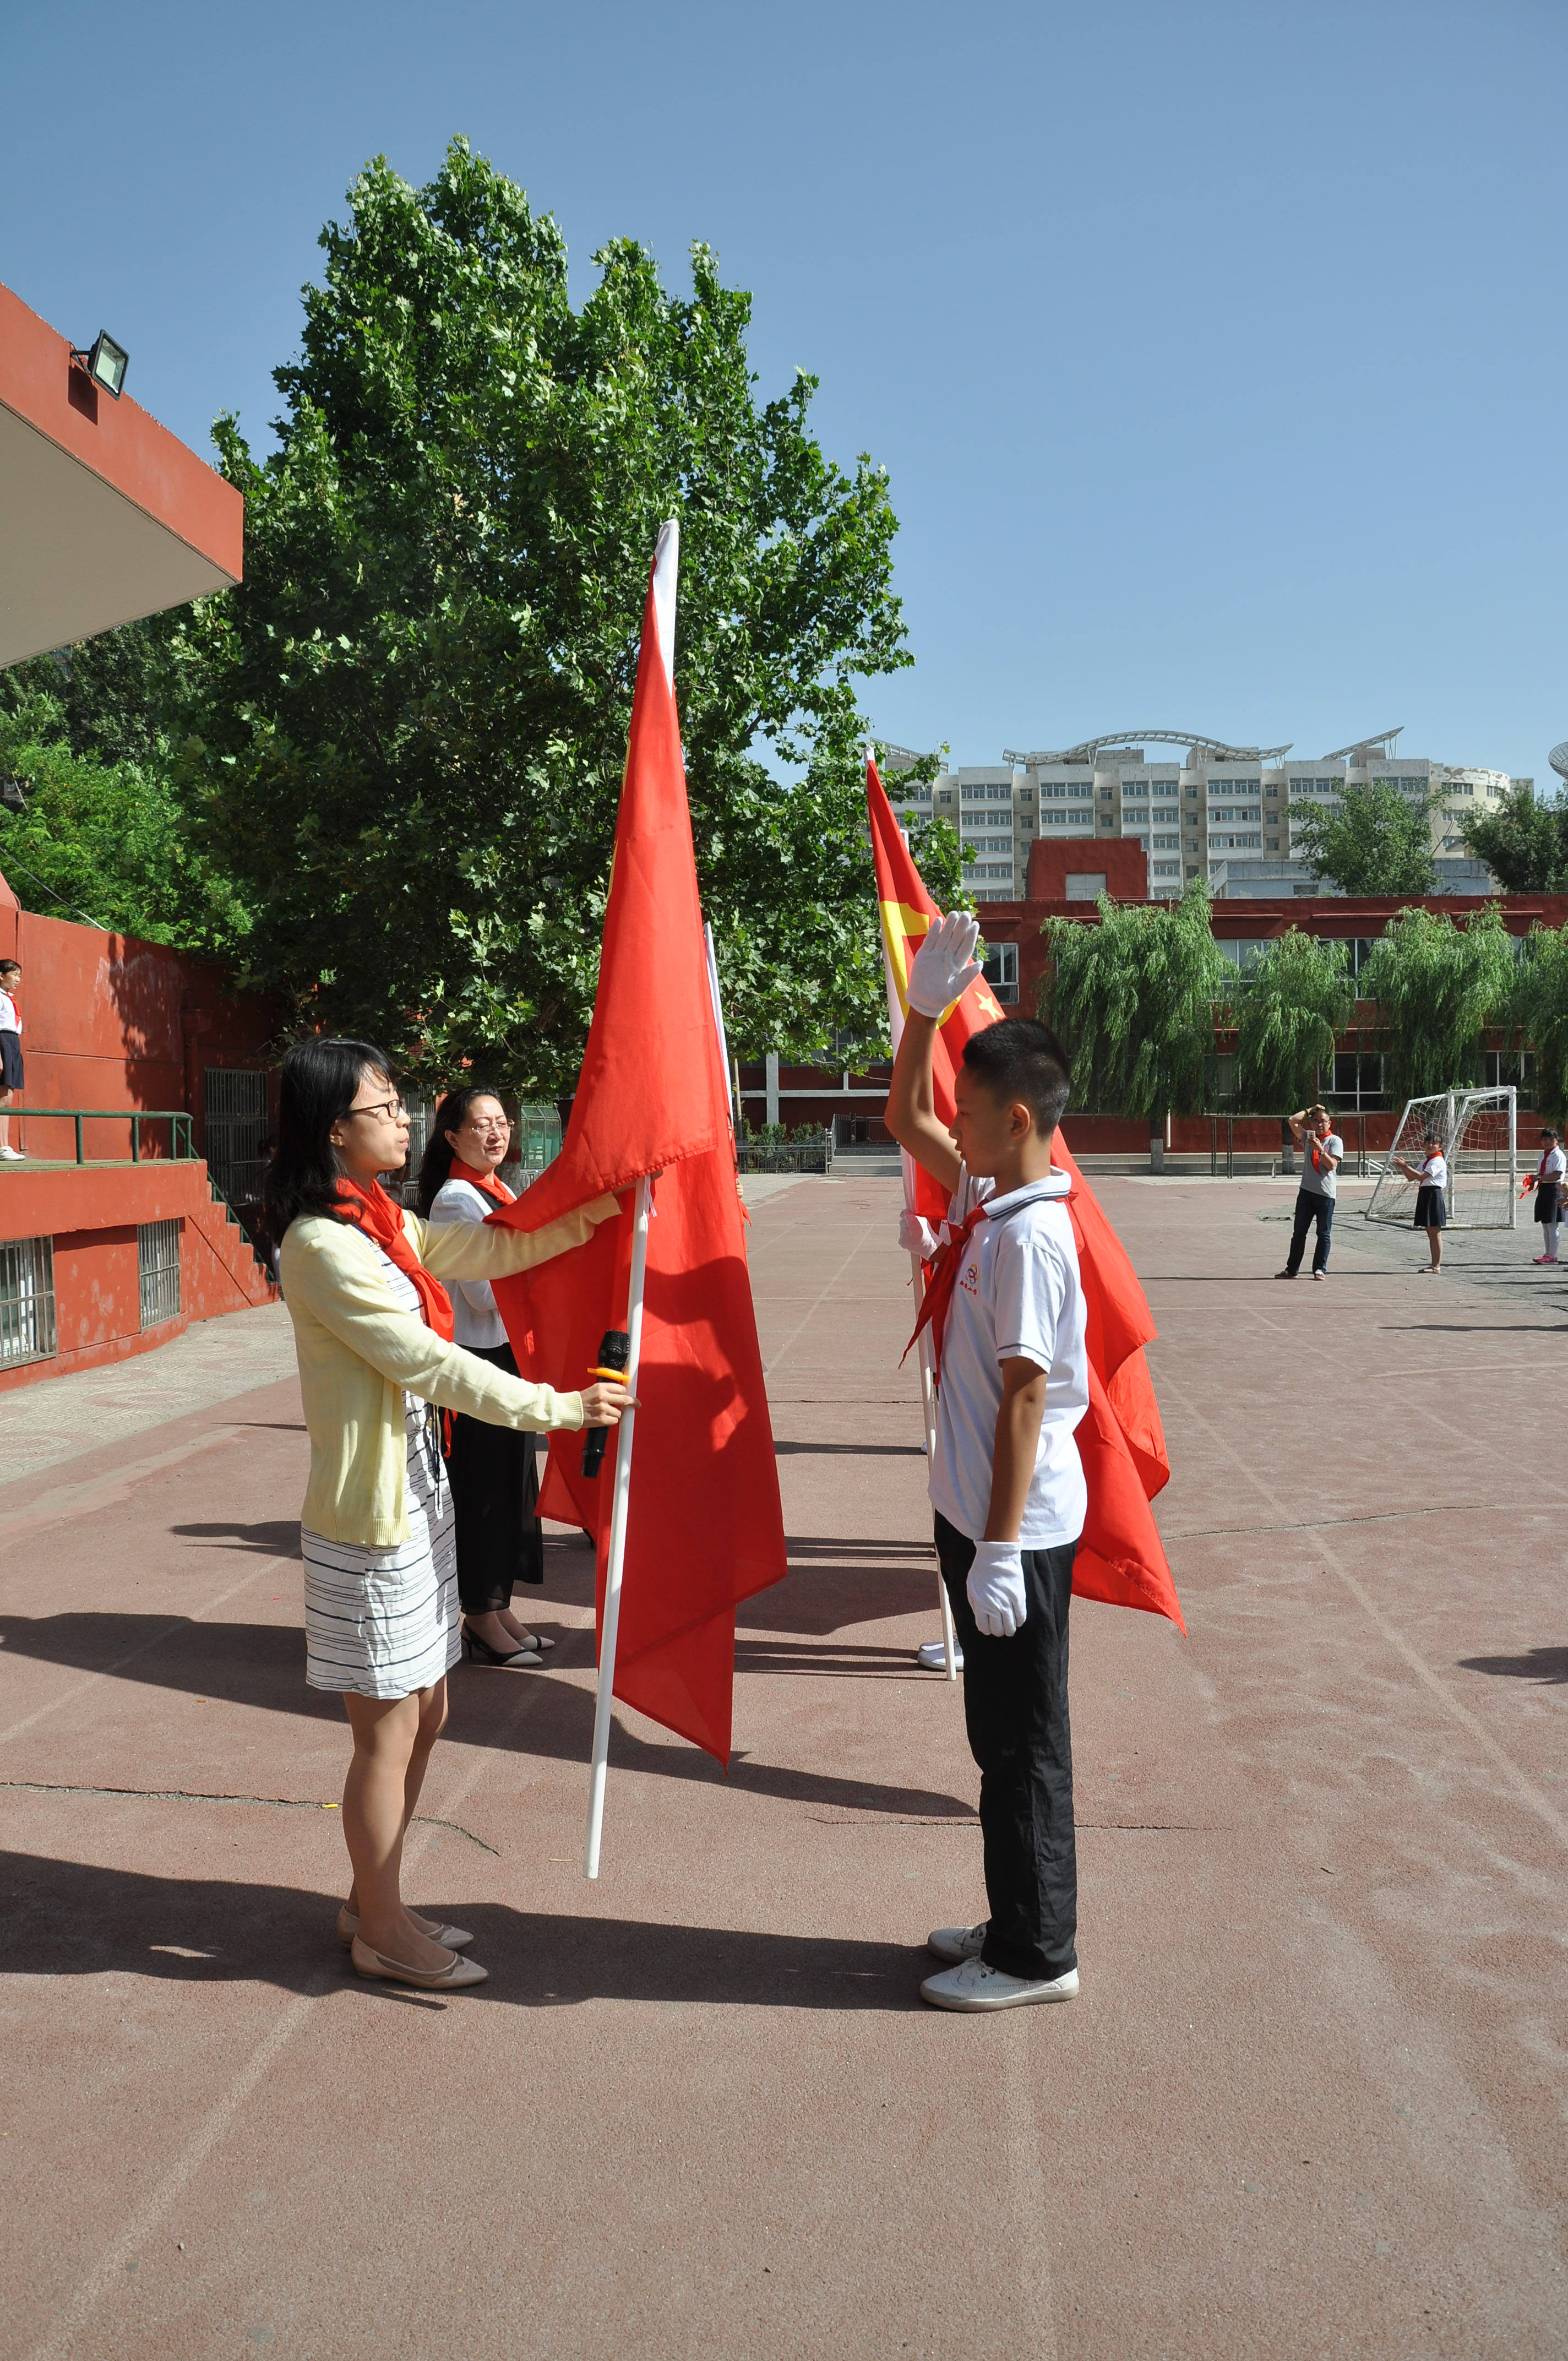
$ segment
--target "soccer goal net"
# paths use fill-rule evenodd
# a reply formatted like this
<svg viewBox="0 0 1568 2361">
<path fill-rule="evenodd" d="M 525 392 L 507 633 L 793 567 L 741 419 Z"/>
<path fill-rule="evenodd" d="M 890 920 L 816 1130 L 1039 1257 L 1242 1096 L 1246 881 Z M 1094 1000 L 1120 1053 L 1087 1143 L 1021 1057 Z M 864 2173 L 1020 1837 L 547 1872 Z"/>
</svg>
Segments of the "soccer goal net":
<svg viewBox="0 0 1568 2361">
<path fill-rule="evenodd" d="M 1401 1166 L 1418 1173 L 1432 1142 L 1440 1148 L 1448 1163 L 1447 1208 L 1450 1225 L 1465 1229 L 1514 1228 L 1519 1201 L 1516 1092 L 1512 1087 L 1453 1092 L 1413 1100 L 1405 1106 L 1389 1155 L 1382 1166 L 1365 1212 L 1367 1220 L 1406 1225 L 1413 1221 L 1418 1183 Z"/>
</svg>

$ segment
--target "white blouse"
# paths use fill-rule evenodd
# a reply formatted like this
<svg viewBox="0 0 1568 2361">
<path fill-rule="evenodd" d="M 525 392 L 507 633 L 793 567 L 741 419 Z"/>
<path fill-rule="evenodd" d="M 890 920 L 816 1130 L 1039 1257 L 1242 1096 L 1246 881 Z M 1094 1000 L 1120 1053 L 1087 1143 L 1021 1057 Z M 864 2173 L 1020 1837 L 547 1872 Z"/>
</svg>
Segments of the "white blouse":
<svg viewBox="0 0 1568 2361">
<path fill-rule="evenodd" d="M 449 1290 L 453 1305 L 455 1342 L 467 1350 L 491 1350 L 507 1345 L 505 1325 L 496 1309 L 492 1289 L 488 1282 L 455 1280 Z M 429 1218 L 436 1225 L 456 1222 L 480 1224 L 496 1209 L 492 1200 L 467 1181 L 451 1178 L 436 1193 Z"/>
<path fill-rule="evenodd" d="M 22 1028 L 22 1021 L 13 998 L 5 989 L 0 989 L 0 1031 L 11 1031 L 20 1035 Z"/>
</svg>

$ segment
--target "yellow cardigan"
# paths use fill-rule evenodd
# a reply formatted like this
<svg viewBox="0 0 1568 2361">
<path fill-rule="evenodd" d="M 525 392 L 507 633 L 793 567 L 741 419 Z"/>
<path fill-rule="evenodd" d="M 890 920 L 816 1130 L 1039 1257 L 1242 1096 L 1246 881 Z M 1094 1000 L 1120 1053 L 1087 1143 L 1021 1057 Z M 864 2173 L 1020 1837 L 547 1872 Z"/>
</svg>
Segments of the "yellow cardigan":
<svg viewBox="0 0 1568 2361">
<path fill-rule="evenodd" d="M 323 1538 L 382 1549 L 408 1541 L 404 1391 L 497 1425 L 531 1430 L 579 1429 L 583 1422 L 582 1397 L 514 1378 L 436 1336 L 420 1317 L 400 1310 L 385 1282 L 376 1250 L 356 1226 L 320 1216 L 303 1216 L 291 1223 L 282 1242 L 279 1272 L 292 1323 L 312 1457 L 302 1522 Z M 602 1197 L 583 1210 L 530 1233 L 469 1224 L 431 1225 L 405 1210 L 404 1232 L 424 1267 L 437 1279 L 491 1279 L 532 1267 L 587 1241 L 597 1224 L 620 1211 L 613 1196 Z"/>
</svg>

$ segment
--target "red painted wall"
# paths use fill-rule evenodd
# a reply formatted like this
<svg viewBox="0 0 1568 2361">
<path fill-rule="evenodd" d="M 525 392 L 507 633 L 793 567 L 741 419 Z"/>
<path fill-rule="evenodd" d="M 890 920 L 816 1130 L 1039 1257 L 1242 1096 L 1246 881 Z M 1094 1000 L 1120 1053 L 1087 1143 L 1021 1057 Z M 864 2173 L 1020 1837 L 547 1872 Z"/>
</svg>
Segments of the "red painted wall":
<svg viewBox="0 0 1568 2361">
<path fill-rule="evenodd" d="M 198 1320 L 278 1300 L 236 1223 L 212 1199 L 204 1165 L 164 1163 L 64 1170 L 12 1166 L 0 1176 L 0 1237 L 53 1236 L 57 1355 L 0 1373 L 0 1392 L 67 1370 L 114 1361 L 163 1344 Z M 171 1219 L 181 1223 L 181 1311 L 179 1316 L 144 1333 L 140 1326 L 137 1225 Z"/>
<path fill-rule="evenodd" d="M 1080 839 L 1073 840 L 1053 840 L 1041 837 L 1031 846 L 1028 878 L 1030 902 L 1066 902 L 1068 874 L 1106 875 L 1106 891 L 1116 901 L 1142 901 L 1147 898 L 1147 857 L 1136 839 Z M 983 924 L 989 926 L 991 905 L 984 905 L 981 913 Z M 1079 912 L 1094 906 L 1074 901 L 1069 906 Z"/>
<path fill-rule="evenodd" d="M 20 1135 L 13 1114 L 13 1141 L 42 1159 L 74 1156 L 72 1126 L 26 1118 L 27 1106 L 183 1110 L 194 1116 L 197 1150 L 204 1147 L 204 1070 L 207 1066 L 267 1067 L 279 1020 L 278 1008 L 261 998 L 237 994 L 225 968 L 162 947 L 21 910 L 8 893 L 0 905 L 0 955 L 17 958 L 25 974 L 17 1003 L 22 1017 L 26 1072 Z M 128 1155 L 129 1126 L 102 1123 L 86 1126 L 83 1149 L 88 1158 Z M 148 1135 L 145 1153 L 168 1154 L 167 1127 Z M 0 1235 L 19 1234 L 0 1214 Z"/>
</svg>

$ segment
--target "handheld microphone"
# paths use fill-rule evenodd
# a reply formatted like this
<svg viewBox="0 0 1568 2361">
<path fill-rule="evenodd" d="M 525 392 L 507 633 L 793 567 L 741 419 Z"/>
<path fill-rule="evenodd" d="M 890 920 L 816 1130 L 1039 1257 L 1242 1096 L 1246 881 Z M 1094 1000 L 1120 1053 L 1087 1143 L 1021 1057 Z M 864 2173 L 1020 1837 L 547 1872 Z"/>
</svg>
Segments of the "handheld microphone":
<svg viewBox="0 0 1568 2361">
<path fill-rule="evenodd" d="M 629 1333 L 612 1329 L 604 1333 L 598 1351 L 599 1375 L 614 1372 L 622 1376 L 629 1366 L 630 1341 Z M 609 1428 L 598 1427 L 588 1430 L 583 1449 L 582 1474 L 587 1480 L 598 1477 L 603 1459 Z"/>
</svg>

